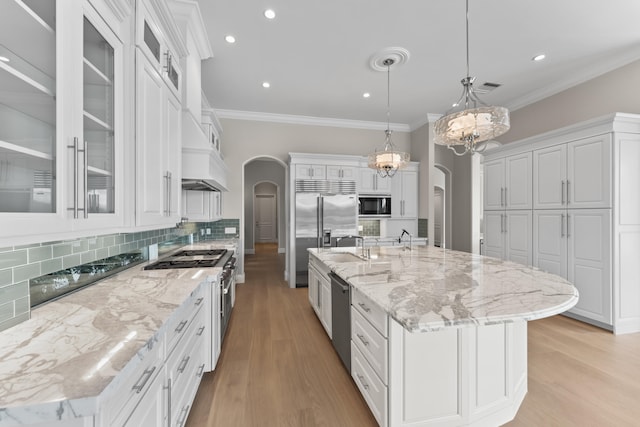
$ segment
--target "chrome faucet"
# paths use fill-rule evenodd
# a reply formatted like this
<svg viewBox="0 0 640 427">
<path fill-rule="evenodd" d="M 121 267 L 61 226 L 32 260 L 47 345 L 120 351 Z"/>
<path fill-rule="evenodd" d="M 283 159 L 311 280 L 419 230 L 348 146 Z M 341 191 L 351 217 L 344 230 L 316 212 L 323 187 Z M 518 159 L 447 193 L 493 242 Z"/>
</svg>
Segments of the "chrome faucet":
<svg viewBox="0 0 640 427">
<path fill-rule="evenodd" d="M 412 236 L 406 229 L 402 229 L 402 232 L 398 239 L 398 243 L 400 244 L 402 243 L 402 239 L 405 234 L 409 236 L 409 250 L 412 250 Z"/>
<path fill-rule="evenodd" d="M 361 254 L 363 258 L 369 258 L 366 253 L 365 250 L 365 245 L 363 236 L 355 235 L 346 235 L 348 236 L 343 236 L 336 238 L 336 245 L 337 247 L 341 239 L 355 239 L 356 243 L 355 247 L 357 248 L 357 240 L 360 239 L 361 245 Z"/>
</svg>

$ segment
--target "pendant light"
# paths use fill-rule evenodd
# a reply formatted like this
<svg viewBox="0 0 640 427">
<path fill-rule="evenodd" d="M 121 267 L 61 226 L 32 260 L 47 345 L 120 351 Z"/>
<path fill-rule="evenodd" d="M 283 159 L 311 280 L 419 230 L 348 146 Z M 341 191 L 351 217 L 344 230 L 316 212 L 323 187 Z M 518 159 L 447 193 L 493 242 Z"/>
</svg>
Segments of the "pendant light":
<svg viewBox="0 0 640 427">
<path fill-rule="evenodd" d="M 396 61 L 391 58 L 386 58 L 382 63 L 387 69 L 387 89 L 388 94 L 387 101 L 387 128 L 385 131 L 385 142 L 383 151 L 377 151 L 368 155 L 368 167 L 377 170 L 378 175 L 383 178 L 389 177 L 393 177 L 398 170 L 404 168 L 410 160 L 409 153 L 397 151 L 392 141 L 391 136 L 392 132 L 390 129 L 390 68 Z"/>
<path fill-rule="evenodd" d="M 463 92 L 461 97 L 446 114 L 434 123 L 435 138 L 434 143 L 447 146 L 457 155 L 461 156 L 467 153 L 481 153 L 486 148 L 486 144 L 480 144 L 500 136 L 510 129 L 509 112 L 507 108 L 496 106 L 490 106 L 479 99 L 474 90 L 473 85 L 475 77 L 470 77 L 469 68 L 469 0 L 466 0 L 466 53 L 467 77 L 461 80 L 463 87 Z M 456 146 L 461 146 L 463 151 L 457 151 Z"/>
</svg>

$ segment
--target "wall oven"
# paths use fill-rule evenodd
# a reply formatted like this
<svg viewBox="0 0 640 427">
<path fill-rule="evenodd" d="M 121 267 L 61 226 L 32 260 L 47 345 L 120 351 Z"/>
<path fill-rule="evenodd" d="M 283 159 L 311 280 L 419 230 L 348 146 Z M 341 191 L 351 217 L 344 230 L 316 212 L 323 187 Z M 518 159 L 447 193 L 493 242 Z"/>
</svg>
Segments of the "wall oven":
<svg viewBox="0 0 640 427">
<path fill-rule="evenodd" d="M 391 195 L 361 195 L 358 199 L 358 207 L 359 217 L 391 217 Z"/>
</svg>

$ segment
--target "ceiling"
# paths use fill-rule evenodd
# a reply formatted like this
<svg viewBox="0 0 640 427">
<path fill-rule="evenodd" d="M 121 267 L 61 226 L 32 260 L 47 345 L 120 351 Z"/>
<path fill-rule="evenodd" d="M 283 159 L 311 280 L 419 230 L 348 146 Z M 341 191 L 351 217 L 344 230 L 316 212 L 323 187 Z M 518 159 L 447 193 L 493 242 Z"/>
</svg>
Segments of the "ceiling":
<svg viewBox="0 0 640 427">
<path fill-rule="evenodd" d="M 215 57 L 204 61 L 202 70 L 203 90 L 211 105 L 224 118 L 243 112 L 252 112 L 386 123 L 387 74 L 370 68 L 370 57 L 388 47 L 402 47 L 410 52 L 409 61 L 391 69 L 391 122 L 415 128 L 425 123 L 428 114 L 443 114 L 462 93 L 460 81 L 466 75 L 465 36 L 465 0 L 198 0 Z M 505 106 L 513 110 L 624 65 L 640 58 L 640 0 L 469 0 L 470 74 L 476 77 L 476 87 L 488 81 L 502 86 L 480 97 L 487 103 Z M 262 13 L 270 7 L 277 13 L 275 19 L 267 20 Z M 531 58 L 540 53 L 546 54 L 546 60 L 535 62 Z M 235 35 L 235 44 L 224 42 L 225 35 Z M 272 84 L 268 90 L 261 87 L 264 80 Z M 364 91 L 372 95 L 363 99 Z"/>
</svg>

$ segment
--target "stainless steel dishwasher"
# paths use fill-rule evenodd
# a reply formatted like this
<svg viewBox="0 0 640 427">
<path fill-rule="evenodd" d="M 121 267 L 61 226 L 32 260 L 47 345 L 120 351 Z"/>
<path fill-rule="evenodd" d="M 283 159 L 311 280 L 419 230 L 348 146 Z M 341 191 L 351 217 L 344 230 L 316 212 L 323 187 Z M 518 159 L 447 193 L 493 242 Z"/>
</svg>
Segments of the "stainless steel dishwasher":
<svg viewBox="0 0 640 427">
<path fill-rule="evenodd" d="M 351 372 L 351 349 L 350 302 L 350 285 L 345 281 L 334 273 L 330 273 L 331 285 L 332 336 L 332 344 L 349 373 Z"/>
</svg>

